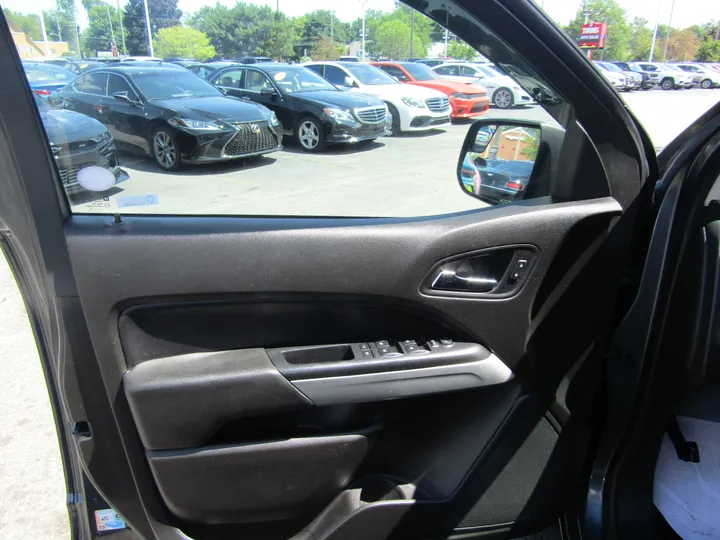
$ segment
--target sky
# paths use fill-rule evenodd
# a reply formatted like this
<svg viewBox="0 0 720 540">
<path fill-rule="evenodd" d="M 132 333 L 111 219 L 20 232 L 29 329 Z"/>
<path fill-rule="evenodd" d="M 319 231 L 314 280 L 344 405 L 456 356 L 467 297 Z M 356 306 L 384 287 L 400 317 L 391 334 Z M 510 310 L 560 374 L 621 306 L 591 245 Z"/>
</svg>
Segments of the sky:
<svg viewBox="0 0 720 540">
<path fill-rule="evenodd" d="M 361 15 L 361 3 L 357 0 L 245 0 L 246 2 L 274 7 L 278 1 L 281 11 L 291 16 L 296 16 L 319 9 L 334 10 L 339 19 L 348 22 L 354 20 Z M 675 8 L 673 12 L 672 27 L 682 28 L 695 24 L 702 24 L 712 19 L 720 20 L 720 0 L 675 0 Z M 645 17 L 653 27 L 658 17 L 661 24 L 668 24 L 673 0 L 619 0 L 631 19 L 636 16 Z M 535 0 L 555 21 L 562 25 L 567 24 L 575 15 L 582 0 Z M 0 5 L 9 9 L 25 13 L 38 10 L 38 4 L 43 9 L 53 9 L 55 0 L 1 0 Z M 179 0 L 179 7 L 186 14 L 192 13 L 205 5 L 215 5 L 216 0 Z M 366 8 L 391 11 L 394 5 L 394 0 L 366 0 Z M 230 6 L 235 4 L 237 0 L 218 0 L 221 4 Z M 106 0 L 111 6 L 115 6 L 117 0 Z M 85 26 L 86 21 L 79 20 L 80 26 Z M 126 0 L 119 0 L 123 5 Z"/>
</svg>

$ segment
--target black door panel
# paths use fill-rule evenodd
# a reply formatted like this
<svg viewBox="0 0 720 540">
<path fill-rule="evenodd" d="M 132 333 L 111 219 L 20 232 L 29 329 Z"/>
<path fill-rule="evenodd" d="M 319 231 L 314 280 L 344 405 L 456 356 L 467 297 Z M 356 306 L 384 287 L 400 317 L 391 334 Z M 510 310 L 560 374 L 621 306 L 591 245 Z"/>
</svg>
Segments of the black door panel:
<svg viewBox="0 0 720 540">
<path fill-rule="evenodd" d="M 97 355 L 108 360 L 100 368 L 115 401 L 126 395 L 131 413 L 120 421 L 124 436 L 144 443 L 151 475 L 169 512 L 189 523 L 224 524 L 251 538 L 251 522 L 263 521 L 267 527 L 259 538 L 269 538 L 295 520 L 306 525 L 343 490 L 364 489 L 377 478 L 412 487 L 414 495 L 391 511 L 389 519 L 412 519 L 406 504 L 453 505 L 468 515 L 454 518 L 466 528 L 515 520 L 533 504 L 539 512 L 547 502 L 532 496 L 554 451 L 558 433 L 542 418 L 545 409 L 532 399 L 518 397 L 532 388 L 532 381 L 512 381 L 511 369 L 523 358 L 533 300 L 567 234 L 588 220 L 610 222 L 621 210 L 611 198 L 568 204 L 541 205 L 541 201 L 434 218 L 405 219 L 123 218 L 123 225 L 110 227 L 105 216 L 72 216 L 65 228 L 79 292 Z M 534 254 L 533 265 L 522 286 L 507 295 L 428 294 L 427 274 L 443 260 L 473 256 L 492 248 L 507 248 L 510 262 L 518 250 Z M 467 384 L 467 373 L 436 383 L 419 375 L 429 368 L 409 353 L 401 357 L 362 359 L 359 344 L 369 344 L 377 354 L 377 342 L 415 340 L 421 344 L 446 338 L 484 354 L 469 358 L 481 364 L 490 356 L 508 373 L 501 381 L 475 374 L 477 384 Z M 368 393 L 356 393 L 354 377 L 375 377 L 389 371 L 405 381 L 397 388 L 386 380 L 373 380 Z M 473 477 L 490 463 L 497 463 L 496 481 L 482 489 Z M 470 365 L 428 353 L 431 370 Z M 277 470 L 294 492 L 277 498 L 278 485 L 263 474 Z M 302 347 L 336 345 L 313 360 L 302 357 Z M 273 366 L 263 348 L 272 356 L 294 350 L 289 363 Z M 512 425 L 517 437 L 499 445 L 498 433 Z M 519 473 L 530 482 L 521 495 L 514 491 Z M 259 483 L 250 490 L 236 487 L 254 477 Z M 351 511 L 344 527 L 361 518 Z M 328 380 L 338 385 L 327 393 Z"/>
</svg>

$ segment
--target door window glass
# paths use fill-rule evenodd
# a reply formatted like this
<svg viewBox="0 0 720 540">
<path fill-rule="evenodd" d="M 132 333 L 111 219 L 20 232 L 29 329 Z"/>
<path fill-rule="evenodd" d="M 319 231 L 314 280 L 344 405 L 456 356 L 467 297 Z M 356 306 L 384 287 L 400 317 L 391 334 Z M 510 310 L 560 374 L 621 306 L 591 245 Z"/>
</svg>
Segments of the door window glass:
<svg viewBox="0 0 720 540">
<path fill-rule="evenodd" d="M 327 65 L 325 68 L 325 79 L 337 86 L 347 86 L 347 82 L 345 80 L 348 75 L 345 71 L 335 66 Z"/>
<path fill-rule="evenodd" d="M 106 91 L 108 76 L 106 73 L 92 73 L 79 78 L 73 85 L 78 92 L 97 95 L 106 95 Z"/>
<path fill-rule="evenodd" d="M 217 75 L 213 76 L 213 84 L 215 84 L 223 87 L 239 89 L 242 87 L 242 79 L 244 70 L 230 70 Z"/>
<path fill-rule="evenodd" d="M 471 77 L 478 77 L 482 78 L 483 74 L 472 68 L 468 66 L 458 66 L 458 71 L 460 76 Z"/>
<path fill-rule="evenodd" d="M 111 96 L 118 92 L 127 92 L 129 98 L 136 101 L 138 100 L 137 95 L 130 85 L 123 77 L 114 74 L 110 74 L 108 81 L 108 95 Z"/>
<path fill-rule="evenodd" d="M 402 82 L 410 80 L 407 76 L 402 70 L 395 66 L 387 65 L 381 65 L 377 67 L 379 67 L 384 71 L 398 80 Z"/>
<path fill-rule="evenodd" d="M 273 89 L 273 85 L 265 74 L 259 71 L 253 70 L 248 70 L 246 74 L 246 78 L 245 87 L 249 91 L 260 92 L 264 89 Z"/>
<path fill-rule="evenodd" d="M 440 66 L 435 69 L 435 72 L 441 75 L 447 75 L 454 76 L 458 74 L 457 71 L 457 67 L 455 66 Z"/>
</svg>

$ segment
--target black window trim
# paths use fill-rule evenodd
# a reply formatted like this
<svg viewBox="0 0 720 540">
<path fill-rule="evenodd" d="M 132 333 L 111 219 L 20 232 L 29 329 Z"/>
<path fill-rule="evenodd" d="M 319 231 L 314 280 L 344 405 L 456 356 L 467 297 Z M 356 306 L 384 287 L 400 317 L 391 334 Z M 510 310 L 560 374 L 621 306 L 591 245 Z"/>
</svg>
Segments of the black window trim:
<svg viewBox="0 0 720 540">
<path fill-rule="evenodd" d="M 109 74 L 111 73 L 103 70 L 98 70 L 91 73 L 87 73 L 76 78 L 71 84 L 72 90 L 77 93 L 87 95 L 98 97 L 108 97 L 108 90 Z M 104 94 L 97 94 L 89 92 L 85 92 L 78 89 L 76 85 L 80 81 L 85 78 L 91 77 L 98 74 L 102 74 L 108 76 L 105 81 L 105 90 Z"/>
</svg>

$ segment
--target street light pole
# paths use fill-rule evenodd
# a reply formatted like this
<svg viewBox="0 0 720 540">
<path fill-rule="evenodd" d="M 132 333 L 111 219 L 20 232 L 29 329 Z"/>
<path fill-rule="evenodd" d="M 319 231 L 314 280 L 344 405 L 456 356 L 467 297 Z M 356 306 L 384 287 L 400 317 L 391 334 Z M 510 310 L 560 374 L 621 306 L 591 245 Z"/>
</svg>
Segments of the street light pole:
<svg viewBox="0 0 720 540">
<path fill-rule="evenodd" d="M 123 19 L 123 15 L 120 6 L 120 0 L 117 0 L 117 4 L 118 14 L 120 22 L 120 26 L 121 36 L 123 48 L 123 53 L 126 57 L 127 56 L 127 52 L 124 33 Z"/>
<path fill-rule="evenodd" d="M 154 57 L 154 52 L 152 38 L 150 20 L 147 0 L 143 0 L 145 14 L 147 34 L 149 46 L 149 52 L 151 57 Z"/>
<path fill-rule="evenodd" d="M 106 8 L 107 15 L 110 27 L 111 33 L 111 39 L 113 43 L 116 43 L 115 39 L 113 26 L 111 18 L 108 4 L 105 4 Z"/>
<path fill-rule="evenodd" d="M 411 16 L 411 23 L 410 46 L 410 58 L 414 58 L 414 45 L 415 23 L 415 10 L 411 8 L 412 9 Z"/>
<path fill-rule="evenodd" d="M 47 35 L 43 12 L 40 4 L 40 0 L 37 0 L 37 7 L 40 20 L 42 36 L 44 44 L 45 56 L 49 56 L 50 52 L 49 47 Z"/>
<path fill-rule="evenodd" d="M 662 0 L 658 0 L 658 6 L 656 18 L 656 24 L 654 29 L 652 42 L 648 62 L 652 62 L 654 53 L 657 35 L 659 24 L 660 11 Z"/>
<path fill-rule="evenodd" d="M 671 30 L 671 26 L 674 9 L 675 0 L 672 0 L 670 15 L 668 26 L 668 30 L 666 38 L 663 56 L 663 62 L 667 61 L 666 60 L 667 51 L 669 42 L 669 38 Z"/>
<path fill-rule="evenodd" d="M 361 56 L 361 61 L 365 63 L 366 55 L 365 20 L 366 12 L 366 7 L 367 0 L 360 0 L 362 8 L 362 30 L 361 45 L 362 49 Z"/>
</svg>

